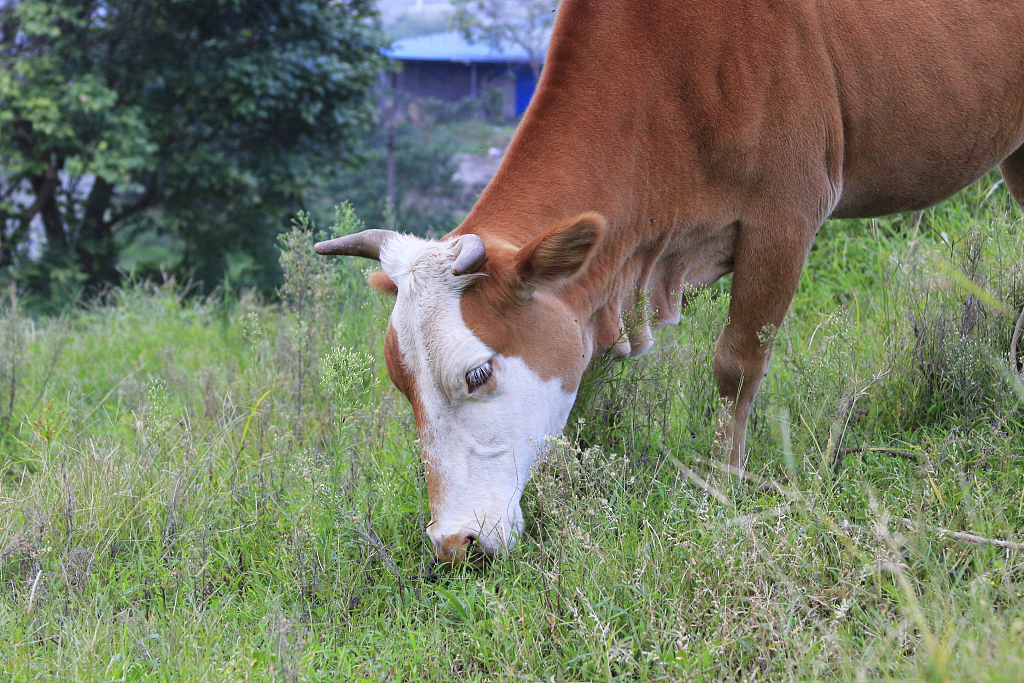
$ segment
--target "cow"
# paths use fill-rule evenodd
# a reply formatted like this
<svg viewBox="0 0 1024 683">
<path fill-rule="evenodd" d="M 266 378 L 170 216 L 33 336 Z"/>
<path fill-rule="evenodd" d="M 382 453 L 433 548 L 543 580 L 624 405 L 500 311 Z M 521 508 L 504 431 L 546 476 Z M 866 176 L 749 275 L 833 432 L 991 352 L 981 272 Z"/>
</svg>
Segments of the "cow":
<svg viewBox="0 0 1024 683">
<path fill-rule="evenodd" d="M 742 472 L 747 419 L 772 352 L 762 333 L 782 324 L 816 232 L 828 217 L 871 217 L 927 208 L 972 183 L 998 164 L 1014 200 L 1024 204 L 1024 2 L 1012 0 L 562 0 L 538 88 L 492 181 L 460 226 L 438 241 L 373 229 L 316 244 L 316 253 L 354 255 L 379 260 L 383 269 L 370 275 L 370 285 L 397 296 L 384 341 L 389 376 L 412 406 L 423 453 L 431 519 L 427 532 L 440 561 L 480 563 L 512 546 L 523 525 L 520 496 L 547 438 L 563 429 L 586 367 L 596 355 L 637 356 L 653 345 L 652 327 L 678 322 L 685 292 L 733 273 L 727 322 L 717 342 L 712 366 L 724 408 L 724 458 Z"/>
</svg>

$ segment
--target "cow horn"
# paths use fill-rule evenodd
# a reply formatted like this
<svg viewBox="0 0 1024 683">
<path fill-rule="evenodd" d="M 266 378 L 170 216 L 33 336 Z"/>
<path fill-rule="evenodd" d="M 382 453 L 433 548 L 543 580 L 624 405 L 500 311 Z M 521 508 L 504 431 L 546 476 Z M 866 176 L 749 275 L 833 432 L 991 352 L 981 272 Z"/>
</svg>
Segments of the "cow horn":
<svg viewBox="0 0 1024 683">
<path fill-rule="evenodd" d="M 377 229 L 371 229 L 345 236 L 321 242 L 314 244 L 314 251 L 321 255 L 347 255 L 363 257 L 375 260 L 380 260 L 380 249 L 385 242 L 397 233 L 389 230 Z"/>
<path fill-rule="evenodd" d="M 475 273 L 482 267 L 486 258 L 486 250 L 484 242 L 478 235 L 469 233 L 461 237 L 456 248 L 456 258 L 452 268 L 452 273 L 457 276 Z"/>
</svg>

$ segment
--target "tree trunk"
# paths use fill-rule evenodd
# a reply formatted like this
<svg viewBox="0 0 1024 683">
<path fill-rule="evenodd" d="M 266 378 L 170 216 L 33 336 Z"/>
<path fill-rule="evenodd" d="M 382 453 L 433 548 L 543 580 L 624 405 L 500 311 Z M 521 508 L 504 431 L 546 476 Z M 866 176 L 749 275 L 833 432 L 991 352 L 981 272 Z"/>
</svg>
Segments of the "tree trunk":
<svg viewBox="0 0 1024 683">
<path fill-rule="evenodd" d="M 51 250 L 61 253 L 67 252 L 68 239 L 60 212 L 55 200 L 56 188 L 60 185 L 59 173 L 58 169 L 50 168 L 44 175 L 32 176 L 29 179 L 36 196 L 35 206 L 42 220 L 47 241 Z"/>
<path fill-rule="evenodd" d="M 76 254 L 83 271 L 87 276 L 86 287 L 95 289 L 107 283 L 116 281 L 118 277 L 116 266 L 118 253 L 110 223 L 105 217 L 113 196 L 114 185 L 97 176 L 85 204 L 85 211 L 76 246 Z"/>
<path fill-rule="evenodd" d="M 391 211 L 396 210 L 397 190 L 396 163 L 395 154 L 395 134 L 393 127 L 389 126 L 386 135 L 386 196 Z"/>
</svg>

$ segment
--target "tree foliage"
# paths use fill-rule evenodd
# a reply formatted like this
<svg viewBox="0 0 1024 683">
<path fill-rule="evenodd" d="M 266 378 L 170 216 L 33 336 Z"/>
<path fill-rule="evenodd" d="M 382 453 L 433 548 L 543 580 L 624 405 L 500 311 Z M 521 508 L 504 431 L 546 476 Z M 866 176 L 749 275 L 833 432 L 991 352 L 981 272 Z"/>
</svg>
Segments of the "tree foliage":
<svg viewBox="0 0 1024 683">
<path fill-rule="evenodd" d="M 379 50 L 383 40 L 373 0 L 0 0 L 0 268 L 20 283 L 52 297 L 56 288 L 95 288 L 118 279 L 120 268 L 167 268 L 211 286 L 227 275 L 274 286 L 274 238 L 316 179 L 337 169 L 373 116 L 368 94 L 383 65 Z"/>
<path fill-rule="evenodd" d="M 539 74 L 560 0 L 450 0 L 455 9 L 453 21 L 456 28 L 470 42 L 484 42 L 499 51 L 510 45 L 518 46 L 527 52 L 535 79 Z"/>
<path fill-rule="evenodd" d="M 357 168 L 344 169 L 325 185 L 319 202 L 311 207 L 323 221 L 337 204 L 347 201 L 370 227 L 385 227 L 419 235 L 440 236 L 458 226 L 457 216 L 468 211 L 472 203 L 461 183 L 452 179 L 459 167 L 454 157 L 458 151 L 458 144 L 447 124 L 471 117 L 478 109 L 478 102 L 446 103 L 435 100 L 406 97 L 392 89 L 378 93 L 380 106 L 378 126 L 362 138 L 359 150 L 363 163 Z M 388 206 L 387 165 L 389 127 L 393 146 L 395 182 L 393 205 Z"/>
</svg>

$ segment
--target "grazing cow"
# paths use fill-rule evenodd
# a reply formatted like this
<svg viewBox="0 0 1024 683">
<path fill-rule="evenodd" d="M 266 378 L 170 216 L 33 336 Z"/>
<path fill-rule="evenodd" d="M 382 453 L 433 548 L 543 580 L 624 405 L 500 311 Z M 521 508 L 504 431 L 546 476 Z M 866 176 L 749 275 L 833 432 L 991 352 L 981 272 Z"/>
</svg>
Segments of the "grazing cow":
<svg viewBox="0 0 1024 683">
<path fill-rule="evenodd" d="M 725 433 L 730 465 L 743 468 L 746 421 L 771 353 L 758 334 L 783 322 L 814 236 L 826 217 L 873 217 L 928 207 L 966 186 L 998 164 L 1015 200 L 1024 201 L 1024 1 L 1014 0 L 563 0 L 537 92 L 496 175 L 462 225 L 437 242 L 376 229 L 318 244 L 316 252 L 379 258 L 383 271 L 371 275 L 370 284 L 397 295 L 384 345 L 391 380 L 411 402 L 422 444 L 431 515 L 428 533 L 441 561 L 480 560 L 512 545 L 523 524 L 519 499 L 545 438 L 563 428 L 585 368 L 595 355 L 637 356 L 652 345 L 651 326 L 678 321 L 682 292 L 733 272 L 728 322 L 717 343 L 713 369 L 727 411 Z M 622 318 L 639 304 L 649 307 L 639 325 L 624 326 Z"/>
</svg>

